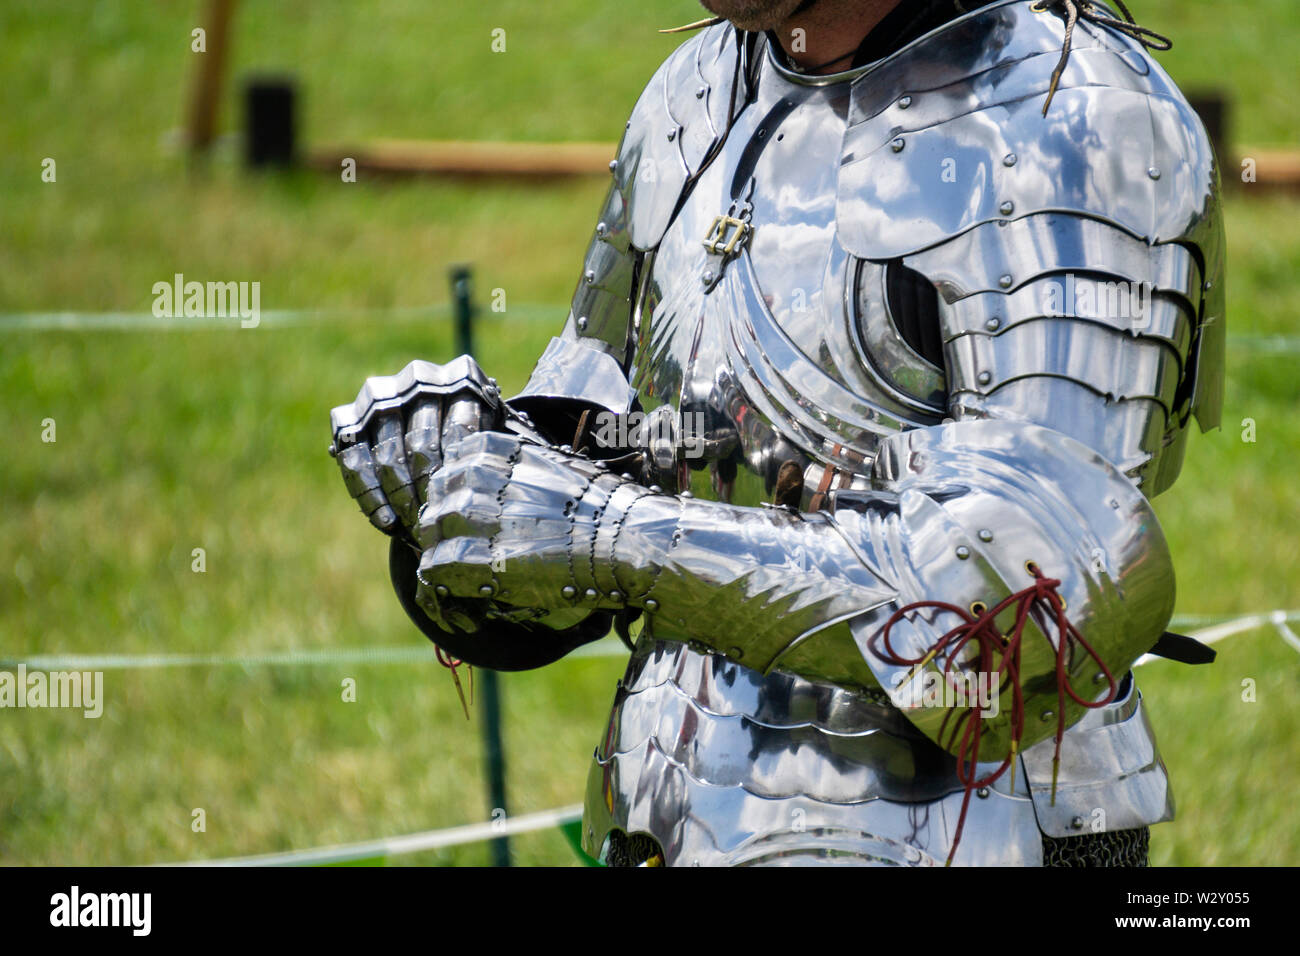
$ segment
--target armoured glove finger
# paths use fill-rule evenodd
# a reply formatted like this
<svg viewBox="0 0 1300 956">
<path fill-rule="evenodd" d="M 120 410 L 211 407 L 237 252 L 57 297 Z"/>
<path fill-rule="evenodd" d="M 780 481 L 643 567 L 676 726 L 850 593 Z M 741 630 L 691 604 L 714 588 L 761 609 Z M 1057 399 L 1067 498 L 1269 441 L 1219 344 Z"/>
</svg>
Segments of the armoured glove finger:
<svg viewBox="0 0 1300 956">
<path fill-rule="evenodd" d="M 491 426 L 494 417 L 492 410 L 485 407 L 478 398 L 471 395 L 462 395 L 450 399 L 443 424 L 442 445 L 445 454 L 447 447 L 475 433 L 488 430 Z"/>
<path fill-rule="evenodd" d="M 375 436 L 371 447 L 376 474 L 389 505 L 407 528 L 413 528 L 418 520 L 419 504 L 415 495 L 415 488 L 411 472 L 407 462 L 404 431 L 400 413 L 389 413 L 380 417 L 374 427 Z"/>
<path fill-rule="evenodd" d="M 363 512 L 377 528 L 389 532 L 397 529 L 398 517 L 388 503 L 377 475 L 369 446 L 362 442 L 341 449 L 337 457 L 346 487 Z"/>
<path fill-rule="evenodd" d="M 417 401 L 411 414 L 405 438 L 408 464 L 414 480 L 418 503 L 427 500 L 427 490 L 430 477 L 443 463 L 441 448 L 442 415 L 441 400 L 435 397 L 425 397 Z"/>
</svg>

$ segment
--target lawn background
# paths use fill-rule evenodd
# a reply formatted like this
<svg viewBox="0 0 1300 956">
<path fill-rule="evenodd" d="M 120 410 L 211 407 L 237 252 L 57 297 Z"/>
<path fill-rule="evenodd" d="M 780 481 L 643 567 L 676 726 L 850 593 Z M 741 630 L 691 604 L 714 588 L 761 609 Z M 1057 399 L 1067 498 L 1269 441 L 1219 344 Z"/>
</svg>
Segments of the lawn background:
<svg viewBox="0 0 1300 956">
<path fill-rule="evenodd" d="M 350 399 L 365 376 L 452 354 L 446 267 L 473 262 L 479 299 L 504 288 L 508 311 L 480 322 L 478 357 L 507 390 L 518 387 L 561 320 L 606 183 L 599 177 L 546 187 L 340 178 L 314 173 L 249 176 L 238 167 L 238 80 L 255 72 L 292 72 L 303 89 L 302 137 L 309 145 L 381 138 L 616 141 L 642 83 L 680 40 L 654 31 L 702 15 L 690 0 L 504 0 L 361 3 L 247 0 L 239 5 L 221 121 L 226 135 L 205 168 L 193 168 L 177 147 L 196 56 L 189 49 L 200 3 L 5 1 L 0 14 L 0 358 L 0 657 L 60 652 L 249 654 L 273 650 L 419 645 L 386 584 L 385 544 L 349 503 L 326 451 L 328 407 Z M 434 663 L 108 671 L 102 719 L 55 711 L 0 711 L 0 863 L 132 864 L 308 847 L 487 820 L 477 725 L 466 722 L 447 674 Z M 1178 613 L 1215 615 L 1299 607 L 1294 472 L 1300 440 L 1295 354 L 1262 348 L 1262 337 L 1295 335 L 1300 302 L 1300 202 L 1243 188 L 1228 200 L 1230 356 L 1223 430 L 1192 439 L 1182 480 L 1156 503 L 1179 565 Z M 1157 864 L 1300 864 L 1298 657 L 1269 628 L 1228 639 L 1212 668 L 1153 663 L 1140 676 L 1179 801 L 1179 819 L 1152 836 Z M 1233 96 L 1235 154 L 1270 145 L 1295 147 L 1300 108 L 1294 93 L 1298 8 L 1289 0 L 1239 0 L 1136 0 L 1138 19 L 1176 39 L 1161 61 L 1186 89 L 1223 88 Z M 567 659 L 547 669 L 503 678 L 512 814 L 577 802 L 623 663 L 608 659 Z M 31 330 L 22 315 L 56 312 L 148 314 L 154 283 L 182 272 L 189 278 L 260 281 L 262 310 L 324 310 L 299 321 L 265 320 L 259 329 Z M 515 839 L 517 862 L 569 864 L 575 856 L 556 832 Z M 488 859 L 481 845 L 403 858 L 400 862 L 475 864 Z M 206 573 L 191 572 L 192 548 L 206 549 Z M 506 53 L 490 51 L 492 29 L 506 29 Z M 57 183 L 40 181 L 44 158 L 57 161 Z M 342 702 L 340 683 L 355 678 L 358 701 Z M 191 831 L 193 809 L 206 810 L 207 832 Z M 57 442 L 41 442 L 45 418 L 57 421 Z M 1242 701 L 1244 680 L 1254 681 L 1255 702 Z"/>
</svg>

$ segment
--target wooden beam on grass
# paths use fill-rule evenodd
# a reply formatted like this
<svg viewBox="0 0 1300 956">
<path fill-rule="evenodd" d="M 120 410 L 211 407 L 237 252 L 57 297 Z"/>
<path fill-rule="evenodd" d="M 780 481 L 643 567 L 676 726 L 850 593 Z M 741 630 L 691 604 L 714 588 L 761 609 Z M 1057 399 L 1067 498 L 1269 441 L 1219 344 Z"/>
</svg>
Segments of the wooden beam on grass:
<svg viewBox="0 0 1300 956">
<path fill-rule="evenodd" d="M 310 151 L 308 165 L 337 174 L 348 159 L 355 161 L 357 172 L 387 175 L 437 175 L 453 177 L 480 177 L 546 179 L 607 173 L 616 148 L 611 143 L 554 143 L 376 140 L 349 147 L 332 147 Z"/>
</svg>

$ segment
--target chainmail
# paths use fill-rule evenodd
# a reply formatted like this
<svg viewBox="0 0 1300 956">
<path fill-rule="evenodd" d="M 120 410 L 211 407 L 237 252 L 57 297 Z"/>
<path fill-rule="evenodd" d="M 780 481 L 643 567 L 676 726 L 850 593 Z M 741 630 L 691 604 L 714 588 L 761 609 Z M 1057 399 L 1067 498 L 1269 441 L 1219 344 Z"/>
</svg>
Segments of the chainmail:
<svg viewBox="0 0 1300 956">
<path fill-rule="evenodd" d="M 1148 862 L 1150 827 L 1086 834 L 1061 838 L 1043 836 L 1044 865 L 1050 867 L 1147 867 Z"/>
<path fill-rule="evenodd" d="M 629 835 L 620 830 L 612 830 L 609 835 L 609 844 L 605 861 L 607 867 L 638 867 L 657 857 L 662 862 L 662 851 L 657 842 L 650 836 L 638 833 Z"/>
</svg>

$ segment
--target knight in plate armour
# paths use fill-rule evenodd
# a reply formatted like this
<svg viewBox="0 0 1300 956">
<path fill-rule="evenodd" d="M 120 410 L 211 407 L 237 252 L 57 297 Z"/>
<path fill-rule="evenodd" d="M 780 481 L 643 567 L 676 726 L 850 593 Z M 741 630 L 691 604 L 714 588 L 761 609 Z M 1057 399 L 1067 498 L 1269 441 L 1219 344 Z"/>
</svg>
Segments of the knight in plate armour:
<svg viewBox="0 0 1300 956">
<path fill-rule="evenodd" d="M 1219 425 L 1224 359 L 1224 255 L 1216 161 L 1200 120 L 1150 53 L 1168 41 L 1135 23 L 1126 5 L 1077 0 L 703 0 L 710 13 L 652 77 L 628 120 L 567 319 L 521 392 L 509 400 L 468 356 L 368 380 L 355 402 L 333 409 L 334 454 L 364 514 L 391 537 L 390 574 L 407 611 L 448 655 L 503 671 L 542 666 L 611 631 L 640 627 L 588 780 L 583 835 L 586 852 L 610 865 L 1145 865 L 1150 825 L 1173 818 L 1174 797 L 1130 667 L 1144 653 L 1191 654 L 1167 629 L 1175 602 L 1172 558 L 1149 501 L 1177 479 L 1192 418 L 1205 430 Z"/>
</svg>

